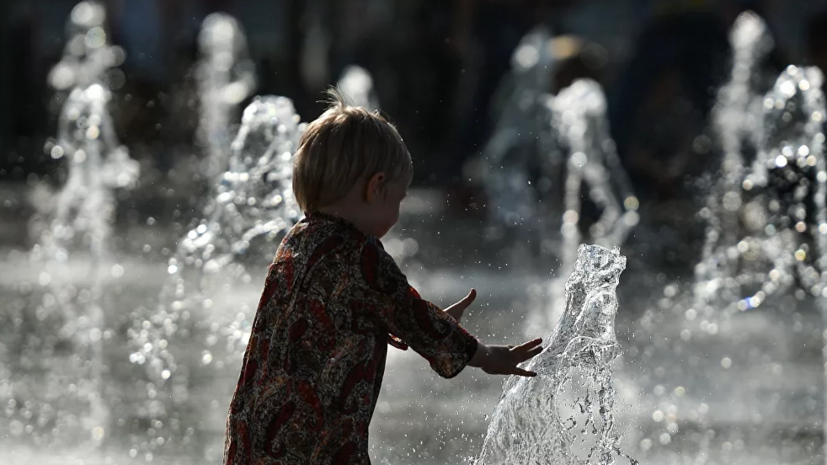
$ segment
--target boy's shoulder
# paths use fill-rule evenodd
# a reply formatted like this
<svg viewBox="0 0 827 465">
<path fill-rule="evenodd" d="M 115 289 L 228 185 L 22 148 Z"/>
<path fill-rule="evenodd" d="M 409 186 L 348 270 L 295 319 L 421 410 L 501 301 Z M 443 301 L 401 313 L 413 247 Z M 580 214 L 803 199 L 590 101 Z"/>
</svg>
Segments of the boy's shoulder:
<svg viewBox="0 0 827 465">
<path fill-rule="evenodd" d="M 361 250 L 365 245 L 376 245 L 383 249 L 381 242 L 374 237 L 365 235 L 346 221 L 325 215 L 320 218 L 314 215 L 303 219 L 293 226 L 281 242 L 280 251 L 289 251 L 291 255 L 302 254 L 307 254 L 308 258 L 317 257 L 349 251 Z"/>
</svg>

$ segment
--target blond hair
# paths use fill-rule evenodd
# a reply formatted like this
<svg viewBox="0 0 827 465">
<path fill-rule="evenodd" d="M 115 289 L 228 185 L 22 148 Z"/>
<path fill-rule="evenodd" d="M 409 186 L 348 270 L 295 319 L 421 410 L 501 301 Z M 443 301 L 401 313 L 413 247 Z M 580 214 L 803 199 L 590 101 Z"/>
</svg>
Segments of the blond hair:
<svg viewBox="0 0 827 465">
<path fill-rule="evenodd" d="M 386 184 L 398 180 L 411 169 L 411 159 L 403 140 L 394 126 L 377 111 L 372 112 L 362 107 L 349 106 L 338 89 L 330 89 L 328 93 L 330 106 L 320 117 L 311 123 L 301 137 L 295 157 L 293 171 L 293 191 L 300 208 L 306 212 L 312 212 L 333 203 L 342 198 L 361 180 L 380 172 L 386 173 Z"/>
</svg>

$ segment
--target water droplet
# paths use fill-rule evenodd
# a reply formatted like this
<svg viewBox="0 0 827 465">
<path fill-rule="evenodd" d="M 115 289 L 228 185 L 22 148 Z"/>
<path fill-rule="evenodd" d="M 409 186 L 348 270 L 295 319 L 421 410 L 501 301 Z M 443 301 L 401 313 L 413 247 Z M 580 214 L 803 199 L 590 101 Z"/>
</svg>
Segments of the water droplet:
<svg viewBox="0 0 827 465">
<path fill-rule="evenodd" d="M 64 156 L 64 151 L 63 147 L 59 145 L 56 145 L 51 149 L 50 154 L 53 159 L 58 159 Z"/>
<path fill-rule="evenodd" d="M 117 278 L 119 278 L 123 276 L 125 270 L 124 270 L 123 266 L 119 264 L 114 264 L 111 269 L 111 273 L 112 277 Z"/>
</svg>

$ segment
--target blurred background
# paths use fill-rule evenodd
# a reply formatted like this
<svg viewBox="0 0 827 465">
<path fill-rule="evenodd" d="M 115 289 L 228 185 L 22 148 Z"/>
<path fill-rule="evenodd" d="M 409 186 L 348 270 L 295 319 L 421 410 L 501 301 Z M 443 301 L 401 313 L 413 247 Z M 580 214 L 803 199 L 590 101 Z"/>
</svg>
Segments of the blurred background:
<svg viewBox="0 0 827 465">
<path fill-rule="evenodd" d="M 827 0 L 102 0 L 6 0 L 0 3 L 0 352 L 0 438 L 0 463 L 219 463 L 222 451 L 223 423 L 268 261 L 282 233 L 302 215 L 290 200 L 289 158 L 303 125 L 324 112 L 324 90 L 350 82 L 353 102 L 380 109 L 397 126 L 414 159 L 415 177 L 399 225 L 384 242 L 425 297 L 449 305 L 473 286 L 480 290 L 479 310 L 462 323 L 483 339 L 499 343 L 548 333 L 564 310 L 563 293 L 580 241 L 620 246 L 628 261 L 618 289 L 617 339 L 625 354 L 614 362 L 618 426 L 624 454 L 651 464 L 824 464 L 824 303 L 827 220 L 824 207 L 823 102 L 817 69 L 827 70 Z M 479 453 L 503 380 L 467 370 L 454 381 L 439 380 L 415 355 L 390 351 L 386 382 L 371 431 L 374 463 L 468 463 Z"/>
<path fill-rule="evenodd" d="M 692 142 L 704 126 L 716 90 L 729 75 L 727 31 L 739 12 L 749 8 L 764 16 L 777 40 L 775 66 L 824 62 L 822 1 L 785 2 L 769 0 L 478 1 L 400 2 L 380 0 L 328 1 L 320 0 L 237 1 L 227 0 L 166 2 L 120 0 L 107 2 L 109 41 L 127 52 L 112 109 L 118 135 L 144 165 L 164 172 L 176 163 L 177 149 L 193 144 L 198 117 L 193 69 L 198 58 L 197 38 L 203 19 L 211 12 L 223 11 L 235 16 L 243 27 L 258 80 L 256 93 L 290 96 L 303 120 L 311 121 L 323 111 L 322 92 L 337 81 L 346 65 L 357 64 L 372 73 L 381 107 L 400 129 L 419 167 L 414 185 L 451 189 L 468 184 L 462 170 L 490 135 L 498 90 L 510 70 L 511 54 L 524 34 L 537 25 L 547 25 L 554 35 L 575 38 L 578 44 L 561 51 L 563 64 L 555 69 L 548 91 L 555 92 L 580 77 L 592 77 L 604 87 L 611 102 L 611 129 L 625 166 L 648 201 L 682 196 L 683 179 L 704 169 L 707 159 L 693 155 Z M 59 165 L 41 150 L 47 138 L 54 135 L 56 103 L 46 76 L 60 59 L 66 42 L 66 22 L 75 1 L 9 1 L 2 5 L 2 48 L 0 71 L 0 154 L 0 180 L 21 181 L 53 174 Z"/>
</svg>

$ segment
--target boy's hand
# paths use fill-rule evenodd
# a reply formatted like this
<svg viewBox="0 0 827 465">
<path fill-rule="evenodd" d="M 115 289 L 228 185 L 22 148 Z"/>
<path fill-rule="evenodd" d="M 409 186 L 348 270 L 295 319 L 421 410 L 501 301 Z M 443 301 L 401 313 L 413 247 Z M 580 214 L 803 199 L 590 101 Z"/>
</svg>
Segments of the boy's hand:
<svg viewBox="0 0 827 465">
<path fill-rule="evenodd" d="M 476 298 L 476 293 L 475 289 L 471 289 L 469 293 L 462 299 L 444 310 L 458 322 L 460 322 L 464 312 Z"/>
<path fill-rule="evenodd" d="M 536 376 L 536 372 L 531 372 L 518 367 L 518 365 L 534 357 L 543 351 L 542 343 L 542 339 L 538 338 L 517 346 L 488 346 L 480 342 L 476 352 L 468 364 L 471 366 L 478 367 L 487 373 L 498 375 L 516 375 L 530 377 Z"/>
</svg>

